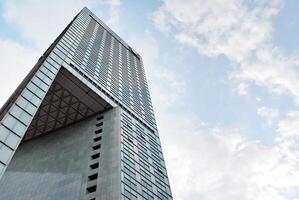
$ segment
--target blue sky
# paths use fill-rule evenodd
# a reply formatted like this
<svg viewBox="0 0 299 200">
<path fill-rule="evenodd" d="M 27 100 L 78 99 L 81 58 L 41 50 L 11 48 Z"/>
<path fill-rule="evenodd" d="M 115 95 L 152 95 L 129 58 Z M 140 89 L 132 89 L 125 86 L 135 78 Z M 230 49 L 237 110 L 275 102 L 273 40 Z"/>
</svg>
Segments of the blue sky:
<svg viewBox="0 0 299 200">
<path fill-rule="evenodd" d="M 183 0 L 133 1 L 129 0 L 93 1 L 68 0 L 64 1 L 6 0 L 0 2 L 0 58 L 1 62 L 0 73 L 1 106 L 32 67 L 42 53 L 75 15 L 84 5 L 89 8 L 135 49 L 140 53 L 143 58 L 161 138 L 173 194 L 175 199 L 230 200 L 292 200 L 299 199 L 299 154 L 298 150 L 299 126 L 299 19 L 299 2 L 294 0 L 285 1 L 279 0 L 268 1 L 214 0 Z"/>
</svg>

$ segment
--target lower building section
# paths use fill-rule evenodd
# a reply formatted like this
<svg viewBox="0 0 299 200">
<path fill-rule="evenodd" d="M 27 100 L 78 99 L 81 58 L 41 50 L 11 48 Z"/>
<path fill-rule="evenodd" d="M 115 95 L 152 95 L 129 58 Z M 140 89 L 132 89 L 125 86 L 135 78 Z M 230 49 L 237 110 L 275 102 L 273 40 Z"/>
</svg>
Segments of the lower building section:
<svg viewBox="0 0 299 200">
<path fill-rule="evenodd" d="M 149 129 L 140 123 L 128 113 L 119 107 L 116 107 L 67 126 L 48 133 L 42 134 L 31 139 L 24 140 L 18 148 L 3 177 L 0 181 L 0 199 L 11 200 L 125 200 L 168 200 L 172 199 L 160 142 L 157 133 Z"/>
<path fill-rule="evenodd" d="M 103 200 L 120 199 L 120 141 L 119 134 L 120 130 L 119 119 L 119 109 L 115 108 L 104 113 L 96 115 L 84 120 L 55 131 L 51 132 L 21 143 L 0 182 L 0 199 L 11 200 L 77 200 L 81 199 L 92 200 L 99 199 Z"/>
</svg>

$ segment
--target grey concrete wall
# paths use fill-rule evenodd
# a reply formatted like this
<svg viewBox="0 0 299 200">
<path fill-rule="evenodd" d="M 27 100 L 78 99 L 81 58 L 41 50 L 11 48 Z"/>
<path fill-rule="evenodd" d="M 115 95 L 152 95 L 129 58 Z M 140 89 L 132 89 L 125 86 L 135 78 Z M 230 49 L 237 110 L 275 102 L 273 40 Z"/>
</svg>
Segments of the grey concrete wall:
<svg viewBox="0 0 299 200">
<path fill-rule="evenodd" d="M 0 199 L 11 200 L 75 200 L 83 199 L 89 200 L 94 198 L 98 200 L 121 200 L 120 167 L 120 108 L 115 108 L 103 114 L 98 115 L 64 128 L 36 138 L 23 143 L 19 147 L 0 182 Z M 92 193 L 88 193 L 86 188 L 96 184 L 96 191 Z M 99 178 L 92 181 L 88 181 L 88 176 L 97 173 Z M 95 169 L 91 169 L 90 164 L 99 163 L 99 168 Z M 100 152 L 100 158 L 92 159 L 91 156 Z M 99 150 L 94 150 L 93 147 L 98 144 L 102 145 Z M 95 130 L 103 129 L 101 133 L 96 134 Z M 93 140 L 101 135 L 101 141 Z M 101 122 L 104 123 L 99 127 L 96 125 Z M 99 120 L 97 118 L 103 115 L 103 119 Z"/>
<path fill-rule="evenodd" d="M 106 113 L 105 112 L 103 127 L 103 140 L 101 152 L 100 165 L 99 177 L 98 181 L 99 189 L 97 192 L 97 199 L 102 200 L 121 200 L 121 185 L 120 178 L 121 178 L 120 174 L 121 170 L 120 161 L 121 160 L 120 155 L 120 108 L 118 107 Z"/>
<path fill-rule="evenodd" d="M 10 200 L 29 200 L 64 199 L 75 200 L 80 199 L 80 195 L 85 193 L 86 176 L 92 139 L 95 128 L 96 119 L 93 117 L 65 128 L 56 131 L 21 144 L 8 167 L 6 172 L 0 182 L 0 199 Z"/>
</svg>

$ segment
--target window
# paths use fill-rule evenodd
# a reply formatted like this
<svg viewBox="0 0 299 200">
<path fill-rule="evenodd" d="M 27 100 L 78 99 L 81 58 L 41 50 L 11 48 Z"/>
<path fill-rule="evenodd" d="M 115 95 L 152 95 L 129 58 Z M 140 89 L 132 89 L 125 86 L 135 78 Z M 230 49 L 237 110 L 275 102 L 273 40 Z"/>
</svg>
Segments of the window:
<svg viewBox="0 0 299 200">
<path fill-rule="evenodd" d="M 92 193 L 96 191 L 97 186 L 95 185 L 88 187 L 87 190 L 87 194 L 90 193 Z"/>
<path fill-rule="evenodd" d="M 125 177 L 124 178 L 124 183 L 131 188 L 135 190 L 136 190 L 136 185 L 133 181 L 135 180 L 133 179 L 130 180 L 129 178 Z"/>
<path fill-rule="evenodd" d="M 140 174 L 147 179 L 151 180 L 149 179 L 151 179 L 151 175 L 147 173 L 147 172 L 140 167 Z"/>
<path fill-rule="evenodd" d="M 100 157 L 100 153 L 98 153 L 91 156 L 92 159 L 96 159 Z"/>
<path fill-rule="evenodd" d="M 129 136 L 128 139 L 129 142 L 134 143 L 133 138 Z"/>
<path fill-rule="evenodd" d="M 42 90 L 32 82 L 31 82 L 27 85 L 27 89 L 31 91 L 33 93 L 40 98 L 42 98 L 44 96 L 45 92 Z"/>
<path fill-rule="evenodd" d="M 95 125 L 98 127 L 99 127 L 103 125 L 103 122 L 101 122 Z"/>
<path fill-rule="evenodd" d="M 5 143 L 10 147 L 14 149 L 16 149 L 17 146 L 20 140 L 21 139 L 14 134 L 12 132 L 11 135 L 10 133 L 6 139 Z"/>
<path fill-rule="evenodd" d="M 12 115 L 21 121 L 25 124 L 29 124 L 31 120 L 32 117 L 26 112 L 18 106 L 16 105 L 14 106 L 13 106 L 10 112 Z"/>
<path fill-rule="evenodd" d="M 123 171 L 128 175 L 134 178 L 135 178 L 136 173 L 130 169 L 129 170 L 130 166 L 124 166 L 124 167 Z"/>
<path fill-rule="evenodd" d="M 143 189 L 142 194 L 144 198 L 144 199 L 149 200 L 153 200 L 154 198 L 146 192 L 145 192 Z"/>
<path fill-rule="evenodd" d="M 14 132 L 20 136 L 22 136 L 23 135 L 26 128 L 26 126 L 20 122 L 15 119 L 12 115 L 9 115 L 4 119 L 3 124 Z"/>
<path fill-rule="evenodd" d="M 102 138 L 101 136 L 99 137 L 94 138 L 94 142 L 100 141 Z"/>
<path fill-rule="evenodd" d="M 102 132 L 102 129 L 98 129 L 100 130 L 96 130 L 95 133 L 98 134 Z"/>
<path fill-rule="evenodd" d="M 125 195 L 128 199 L 133 200 L 137 200 L 137 197 L 135 191 L 125 186 L 124 191 L 124 197 Z"/>
<path fill-rule="evenodd" d="M 99 167 L 99 163 L 93 163 L 95 164 L 91 164 L 90 167 L 92 170 L 98 168 Z"/>
<path fill-rule="evenodd" d="M 129 124 L 127 124 L 127 126 L 129 129 L 133 129 L 131 125 Z"/>
<path fill-rule="evenodd" d="M 158 195 L 159 199 L 164 200 L 168 200 L 168 198 L 162 193 L 163 192 L 158 190 L 157 193 L 157 197 Z"/>
<path fill-rule="evenodd" d="M 157 167 L 157 170 L 161 173 L 163 174 L 163 169 L 161 167 Z"/>
<path fill-rule="evenodd" d="M 98 174 L 97 173 L 89 176 L 88 177 L 88 181 L 92 181 L 97 179 L 98 178 Z"/>
<path fill-rule="evenodd" d="M 146 181 L 146 180 L 141 178 L 141 182 L 142 186 L 148 189 L 148 190 L 152 190 L 152 185 Z"/>
<path fill-rule="evenodd" d="M 101 148 L 101 145 L 99 144 L 98 145 L 91 147 L 94 149 L 92 150 L 97 150 Z"/>
<path fill-rule="evenodd" d="M 26 88 L 22 94 L 22 96 L 28 100 L 29 101 L 36 106 L 38 106 L 40 102 L 40 98 L 36 96 L 31 92 L 27 89 Z"/>
<path fill-rule="evenodd" d="M 33 115 L 37 108 L 32 104 L 24 98 L 21 96 L 20 96 L 16 103 L 19 106 L 25 110 L 30 114 Z"/>
</svg>

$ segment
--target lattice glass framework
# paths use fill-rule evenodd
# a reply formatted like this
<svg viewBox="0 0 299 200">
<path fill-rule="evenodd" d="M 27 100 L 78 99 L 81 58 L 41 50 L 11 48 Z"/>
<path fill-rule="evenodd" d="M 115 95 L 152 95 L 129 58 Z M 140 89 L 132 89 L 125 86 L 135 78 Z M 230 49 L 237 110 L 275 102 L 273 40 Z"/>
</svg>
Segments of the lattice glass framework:
<svg viewBox="0 0 299 200">
<path fill-rule="evenodd" d="M 170 188 L 158 133 L 144 70 L 141 57 L 127 44 L 96 16 L 85 7 L 80 12 L 54 42 L 40 59 L 36 65 L 3 107 L 0 111 L 0 175 L 2 176 L 14 153 L 21 142 L 71 124 L 105 110 L 118 107 L 120 111 L 118 119 L 120 125 L 119 142 L 119 162 L 120 199 L 150 199 L 157 200 L 172 199 Z"/>
</svg>

